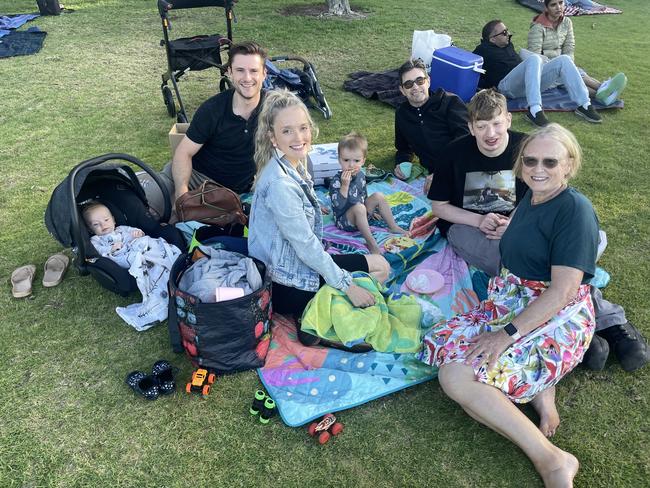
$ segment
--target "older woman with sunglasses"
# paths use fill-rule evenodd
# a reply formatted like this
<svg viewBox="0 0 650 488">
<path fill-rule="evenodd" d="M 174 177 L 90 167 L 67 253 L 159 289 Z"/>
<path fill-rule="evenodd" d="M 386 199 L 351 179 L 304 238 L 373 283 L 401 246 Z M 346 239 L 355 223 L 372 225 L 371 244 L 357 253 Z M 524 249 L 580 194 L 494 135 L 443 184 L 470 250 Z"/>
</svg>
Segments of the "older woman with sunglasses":
<svg viewBox="0 0 650 488">
<path fill-rule="evenodd" d="M 581 150 L 573 135 L 556 123 L 534 131 L 521 145 L 514 171 L 530 188 L 517 208 L 501 241 L 502 273 L 490 281 L 488 298 L 472 311 L 435 325 L 425 338 L 421 360 L 439 367 L 439 380 L 444 391 L 472 417 L 515 443 L 530 458 L 546 486 L 570 486 L 579 466 L 578 459 L 549 442 L 560 422 L 555 403 L 555 384 L 580 362 L 592 339 L 595 327 L 594 314 L 588 281 L 594 275 L 598 238 L 598 221 L 590 201 L 567 183 L 575 175 L 581 165 Z M 539 429 L 513 403 L 531 403 L 540 416 Z"/>
</svg>

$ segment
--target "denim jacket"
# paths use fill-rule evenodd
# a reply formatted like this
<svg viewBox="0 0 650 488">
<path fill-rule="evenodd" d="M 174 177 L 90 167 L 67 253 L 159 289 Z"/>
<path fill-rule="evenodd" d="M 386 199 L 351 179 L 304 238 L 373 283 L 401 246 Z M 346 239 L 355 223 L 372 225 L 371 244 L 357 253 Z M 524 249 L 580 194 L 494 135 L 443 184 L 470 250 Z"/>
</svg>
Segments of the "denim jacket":
<svg viewBox="0 0 650 488">
<path fill-rule="evenodd" d="M 276 156 L 270 160 L 256 180 L 249 223 L 249 254 L 265 263 L 270 272 L 272 280 L 280 284 L 308 291 L 317 291 L 320 285 L 319 275 L 332 287 L 344 291 L 350 286 L 352 278 L 350 274 L 336 265 L 329 254 L 325 252 L 322 242 L 322 217 L 318 200 L 314 192 L 311 180 L 308 176 L 304 177 L 283 158 Z"/>
</svg>

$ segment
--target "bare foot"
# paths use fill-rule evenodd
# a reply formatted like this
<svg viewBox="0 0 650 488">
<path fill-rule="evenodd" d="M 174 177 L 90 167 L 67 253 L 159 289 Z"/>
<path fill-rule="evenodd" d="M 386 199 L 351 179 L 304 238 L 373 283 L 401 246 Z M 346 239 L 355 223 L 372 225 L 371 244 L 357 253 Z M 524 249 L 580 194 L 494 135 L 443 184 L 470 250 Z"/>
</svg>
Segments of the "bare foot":
<svg viewBox="0 0 650 488">
<path fill-rule="evenodd" d="M 537 412 L 540 418 L 539 429 L 546 437 L 551 437 L 555 434 L 556 430 L 560 423 L 560 418 L 555 403 L 555 387 L 551 387 L 538 394 L 531 402 L 532 405 Z"/>
<path fill-rule="evenodd" d="M 579 468 L 579 461 L 573 455 L 558 448 L 557 448 L 557 460 L 548 466 L 544 466 L 543 469 L 538 469 L 546 488 L 571 488 L 573 485 L 573 480 Z"/>
</svg>

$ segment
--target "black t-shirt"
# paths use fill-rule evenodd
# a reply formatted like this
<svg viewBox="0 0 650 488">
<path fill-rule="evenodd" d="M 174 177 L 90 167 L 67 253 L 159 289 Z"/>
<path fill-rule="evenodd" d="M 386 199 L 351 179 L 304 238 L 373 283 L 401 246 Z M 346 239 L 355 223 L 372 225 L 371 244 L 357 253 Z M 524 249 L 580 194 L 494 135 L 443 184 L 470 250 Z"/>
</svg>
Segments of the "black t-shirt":
<svg viewBox="0 0 650 488">
<path fill-rule="evenodd" d="M 193 169 L 238 193 L 246 192 L 250 190 L 256 172 L 256 168 L 253 157 L 254 153 L 254 139 L 261 102 L 255 110 L 247 120 L 233 113 L 232 106 L 234 90 L 228 90 L 212 97 L 203 103 L 196 112 L 186 133 L 187 137 L 194 142 L 203 146 L 192 158 Z"/>
<path fill-rule="evenodd" d="M 599 226 L 597 217 L 590 201 L 583 195 L 573 188 L 568 188 L 549 201 L 536 205 L 531 205 L 532 192 L 528 191 L 519 205 L 500 242 L 500 249 L 503 265 L 511 272 L 521 278 L 540 281 L 551 281 L 551 266 L 566 266 L 584 271 L 582 283 L 587 283 L 595 274 Z"/>
<path fill-rule="evenodd" d="M 494 157 L 487 157 L 479 151 L 475 137 L 471 135 L 464 136 L 451 143 L 446 147 L 439 170 L 434 175 L 428 194 L 429 199 L 439 201 L 448 201 L 451 205 L 479 214 L 495 213 L 509 215 L 524 195 L 528 186 L 513 175 L 512 170 L 521 140 L 526 136 L 522 133 L 509 131 L 509 139 L 507 147 L 501 155 Z M 445 236 L 452 223 L 441 219 L 437 222 L 439 230 Z"/>
</svg>

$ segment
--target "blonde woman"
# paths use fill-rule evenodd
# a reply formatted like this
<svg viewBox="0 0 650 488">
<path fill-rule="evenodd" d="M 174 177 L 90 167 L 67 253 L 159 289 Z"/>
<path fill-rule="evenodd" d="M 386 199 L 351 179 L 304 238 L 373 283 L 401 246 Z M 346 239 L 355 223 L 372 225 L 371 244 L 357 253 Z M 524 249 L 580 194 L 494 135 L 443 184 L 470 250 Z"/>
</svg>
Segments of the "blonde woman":
<svg viewBox="0 0 650 488">
<path fill-rule="evenodd" d="M 366 307 L 374 305 L 374 295 L 352 282 L 350 271 L 366 271 L 382 282 L 388 278 L 389 266 L 383 256 L 358 254 L 331 256 L 325 251 L 322 242 L 322 215 L 305 162 L 313 139 L 317 134 L 317 130 L 303 102 L 294 94 L 284 89 L 267 93 L 260 113 L 255 138 L 255 160 L 257 168 L 249 227 L 249 253 L 266 264 L 273 280 L 272 294 L 274 312 L 300 316 L 309 301 L 324 283 L 345 292 L 355 307 Z M 307 345 L 315 344 L 318 338 L 299 332 L 299 338 Z"/>
</svg>

